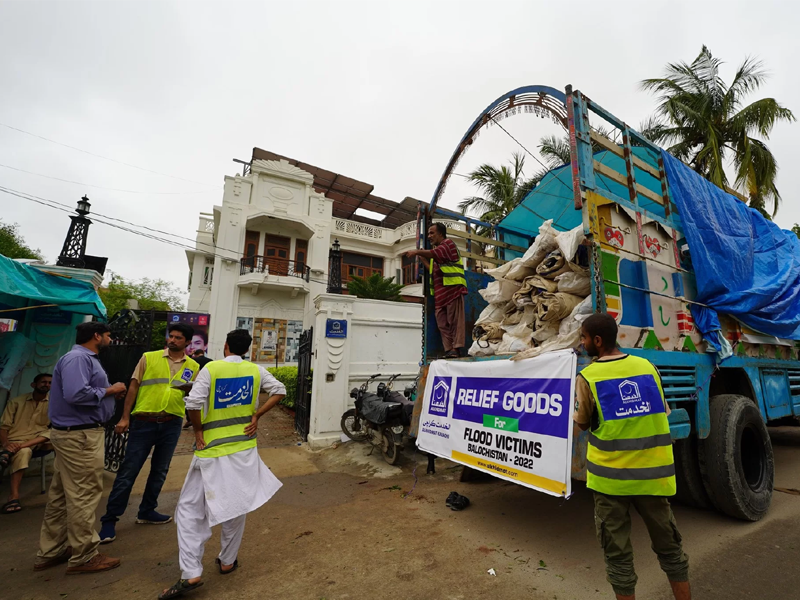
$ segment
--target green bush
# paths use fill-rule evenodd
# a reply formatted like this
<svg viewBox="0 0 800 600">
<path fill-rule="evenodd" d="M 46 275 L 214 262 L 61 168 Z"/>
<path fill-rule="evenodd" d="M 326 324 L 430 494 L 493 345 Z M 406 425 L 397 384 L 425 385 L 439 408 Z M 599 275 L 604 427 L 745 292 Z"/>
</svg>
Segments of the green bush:
<svg viewBox="0 0 800 600">
<path fill-rule="evenodd" d="M 282 367 L 275 367 L 267 368 L 268 371 L 285 386 L 287 392 L 285 397 L 281 402 L 281 404 L 290 408 L 294 408 L 296 400 L 298 367 L 293 366 L 286 366 Z"/>
</svg>

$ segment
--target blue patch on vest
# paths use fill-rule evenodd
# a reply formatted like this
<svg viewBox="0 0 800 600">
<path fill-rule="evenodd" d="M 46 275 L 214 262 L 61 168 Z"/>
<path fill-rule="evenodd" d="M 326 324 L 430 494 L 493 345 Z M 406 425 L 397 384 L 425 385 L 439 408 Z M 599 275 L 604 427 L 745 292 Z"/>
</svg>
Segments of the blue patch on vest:
<svg viewBox="0 0 800 600">
<path fill-rule="evenodd" d="M 247 376 L 228 378 L 218 378 L 215 383 L 214 398 L 214 409 L 222 409 L 252 404 L 253 400 L 254 376 Z"/>
<path fill-rule="evenodd" d="M 602 411 L 603 420 L 608 421 L 664 413 L 665 407 L 660 391 L 653 375 L 647 374 L 626 378 L 614 379 L 596 382 L 596 386 L 598 398 Z"/>
<path fill-rule="evenodd" d="M 190 381 L 193 375 L 193 371 L 189 368 L 185 368 L 182 373 L 181 375 L 181 379 L 186 382 Z"/>
</svg>

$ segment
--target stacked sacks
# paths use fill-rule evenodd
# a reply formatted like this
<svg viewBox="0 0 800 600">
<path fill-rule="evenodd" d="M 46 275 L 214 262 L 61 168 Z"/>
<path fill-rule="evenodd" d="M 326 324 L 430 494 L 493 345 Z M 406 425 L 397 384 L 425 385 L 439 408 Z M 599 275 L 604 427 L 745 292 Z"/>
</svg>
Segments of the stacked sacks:
<svg viewBox="0 0 800 600">
<path fill-rule="evenodd" d="M 480 294 L 490 303 L 481 314 L 473 331 L 473 344 L 469 351 L 471 356 L 485 356 L 497 354 L 515 353 L 519 355 L 532 356 L 546 350 L 576 346 L 578 342 L 572 343 L 581 320 L 591 312 L 590 283 L 588 272 L 571 261 L 583 239 L 582 226 L 568 232 L 556 232 L 552 227 L 552 221 L 547 221 L 540 227 L 539 236 L 523 256 L 485 272 L 495 278 Z"/>
</svg>

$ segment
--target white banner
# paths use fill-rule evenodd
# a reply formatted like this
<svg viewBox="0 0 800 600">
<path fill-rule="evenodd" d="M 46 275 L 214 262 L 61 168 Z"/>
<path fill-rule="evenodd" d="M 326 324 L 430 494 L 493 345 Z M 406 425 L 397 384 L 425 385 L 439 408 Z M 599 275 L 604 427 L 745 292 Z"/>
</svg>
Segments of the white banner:
<svg viewBox="0 0 800 600">
<path fill-rule="evenodd" d="M 429 367 L 418 433 L 418 446 L 423 450 L 516 483 L 556 496 L 571 495 L 572 418 L 577 355 L 571 350 L 548 353 L 523 361 L 495 360 L 471 362 L 461 361 L 434 361 Z"/>
</svg>

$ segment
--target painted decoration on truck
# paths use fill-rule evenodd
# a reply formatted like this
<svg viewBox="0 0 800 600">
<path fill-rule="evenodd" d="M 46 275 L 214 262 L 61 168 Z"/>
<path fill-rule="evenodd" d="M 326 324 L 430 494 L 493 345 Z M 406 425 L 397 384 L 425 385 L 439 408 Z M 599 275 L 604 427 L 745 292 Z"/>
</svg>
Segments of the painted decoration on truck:
<svg viewBox="0 0 800 600">
<path fill-rule="evenodd" d="M 500 478 L 556 496 L 569 496 L 571 492 L 572 448 L 572 414 L 577 358 L 571 348 L 516 362 L 505 360 L 479 362 L 435 361 L 430 364 L 420 413 L 417 443 L 420 449 L 488 473 Z"/>
</svg>

